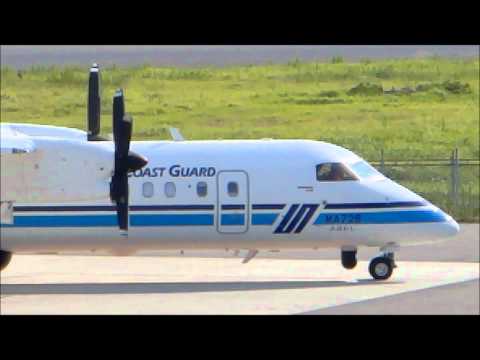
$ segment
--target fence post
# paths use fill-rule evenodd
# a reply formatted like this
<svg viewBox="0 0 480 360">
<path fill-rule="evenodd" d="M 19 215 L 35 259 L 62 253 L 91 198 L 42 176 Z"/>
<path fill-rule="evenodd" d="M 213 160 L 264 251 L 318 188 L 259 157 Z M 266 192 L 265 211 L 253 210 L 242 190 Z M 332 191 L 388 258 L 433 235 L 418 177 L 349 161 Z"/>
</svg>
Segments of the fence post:
<svg viewBox="0 0 480 360">
<path fill-rule="evenodd" d="M 380 169 L 380 171 L 383 175 L 384 173 L 384 150 L 382 147 L 381 152 Z"/>
<path fill-rule="evenodd" d="M 455 201 L 455 176 L 454 165 L 455 167 L 454 160 L 454 150 L 452 150 L 450 158 L 450 198 L 453 204 Z"/>
<path fill-rule="evenodd" d="M 457 207 L 459 202 L 460 182 L 460 170 L 459 157 L 458 148 L 455 148 L 455 198 L 454 203 L 455 207 Z"/>
<path fill-rule="evenodd" d="M 459 188 L 459 165 L 458 148 L 456 148 L 452 151 L 451 158 L 451 197 L 454 207 L 456 208 L 458 204 Z"/>
</svg>

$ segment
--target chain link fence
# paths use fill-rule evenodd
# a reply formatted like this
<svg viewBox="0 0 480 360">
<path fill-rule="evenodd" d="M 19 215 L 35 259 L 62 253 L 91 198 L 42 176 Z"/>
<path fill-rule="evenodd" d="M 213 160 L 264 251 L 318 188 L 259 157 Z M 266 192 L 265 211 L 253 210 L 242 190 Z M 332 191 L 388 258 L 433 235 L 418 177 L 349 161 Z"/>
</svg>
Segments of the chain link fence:
<svg viewBox="0 0 480 360">
<path fill-rule="evenodd" d="M 458 149 L 453 149 L 450 158 L 439 159 L 411 160 L 398 160 L 386 159 L 382 150 L 379 160 L 369 162 L 386 176 L 412 190 L 454 217 L 457 221 L 468 222 L 480 222 L 480 159 L 474 159 L 460 158 Z"/>
</svg>

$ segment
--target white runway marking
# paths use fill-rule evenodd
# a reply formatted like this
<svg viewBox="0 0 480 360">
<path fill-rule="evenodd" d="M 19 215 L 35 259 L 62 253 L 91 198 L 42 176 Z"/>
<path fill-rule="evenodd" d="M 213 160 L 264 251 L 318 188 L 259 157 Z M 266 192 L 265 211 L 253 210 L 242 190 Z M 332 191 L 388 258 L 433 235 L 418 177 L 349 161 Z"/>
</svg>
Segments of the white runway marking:
<svg viewBox="0 0 480 360">
<path fill-rule="evenodd" d="M 55 256 L 40 256 L 16 255 L 7 269 L 1 273 L 1 314 L 295 314 L 360 301 L 479 278 L 479 263 L 400 262 L 391 279 L 385 282 L 371 281 L 368 272 L 368 262 L 361 261 L 354 270 L 344 270 L 339 261 L 327 260 L 312 261 L 269 259 L 255 259 L 244 265 L 239 258 L 223 259 L 188 258 Z"/>
</svg>

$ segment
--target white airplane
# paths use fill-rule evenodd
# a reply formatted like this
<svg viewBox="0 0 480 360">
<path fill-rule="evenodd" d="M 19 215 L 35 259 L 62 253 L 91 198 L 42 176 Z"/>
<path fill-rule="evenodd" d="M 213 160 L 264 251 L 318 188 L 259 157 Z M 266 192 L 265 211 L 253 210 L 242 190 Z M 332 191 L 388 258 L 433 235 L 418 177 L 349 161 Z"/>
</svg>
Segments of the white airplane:
<svg viewBox="0 0 480 360">
<path fill-rule="evenodd" d="M 69 128 L 27 124 L 1 124 L 1 220 L 0 267 L 5 269 L 13 253 L 46 253 L 91 252 L 130 255 L 141 250 L 192 249 L 248 249 L 244 262 L 248 262 L 261 250 L 340 248 L 343 267 L 350 269 L 357 265 L 357 248 L 362 247 L 380 247 L 380 254 L 371 260 L 369 270 L 372 277 L 378 280 L 389 279 L 395 266 L 394 251 L 404 246 L 433 242 L 458 234 L 459 226 L 454 219 L 418 195 L 384 176 L 353 152 L 325 142 L 305 140 L 249 140 L 185 141 L 178 131 L 172 130 L 173 141 L 134 141 L 130 143 L 132 119 L 124 114 L 123 91 L 118 89 L 113 99 L 113 142 L 100 137 L 99 69 L 95 64 L 90 70 L 88 112 L 88 132 Z"/>
</svg>

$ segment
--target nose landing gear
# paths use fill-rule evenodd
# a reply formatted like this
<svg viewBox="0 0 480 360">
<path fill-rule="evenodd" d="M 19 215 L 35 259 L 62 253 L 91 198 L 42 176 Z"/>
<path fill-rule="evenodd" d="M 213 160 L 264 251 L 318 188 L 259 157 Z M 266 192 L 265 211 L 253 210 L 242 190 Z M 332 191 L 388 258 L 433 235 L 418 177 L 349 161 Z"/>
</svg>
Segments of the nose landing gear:
<svg viewBox="0 0 480 360">
<path fill-rule="evenodd" d="M 397 267 L 395 263 L 393 250 L 399 248 L 394 244 L 392 244 L 381 248 L 381 254 L 370 261 L 369 267 L 369 271 L 372 277 L 376 280 L 387 280 L 393 274 L 393 269 Z"/>
<path fill-rule="evenodd" d="M 376 280 L 386 280 L 392 275 L 394 266 L 392 261 L 387 257 L 377 257 L 371 260 L 369 267 L 369 271 L 372 277 Z"/>
</svg>

